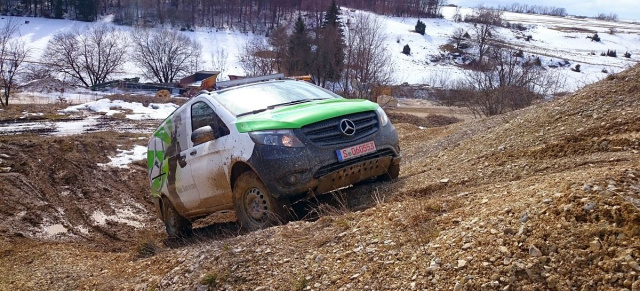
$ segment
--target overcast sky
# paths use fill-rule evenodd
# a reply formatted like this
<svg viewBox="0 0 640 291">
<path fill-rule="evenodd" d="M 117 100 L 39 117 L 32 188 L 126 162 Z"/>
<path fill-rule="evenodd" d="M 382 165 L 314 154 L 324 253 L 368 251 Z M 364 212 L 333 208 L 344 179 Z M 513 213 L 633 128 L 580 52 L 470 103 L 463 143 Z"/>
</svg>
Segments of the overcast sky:
<svg viewBox="0 0 640 291">
<path fill-rule="evenodd" d="M 636 0 L 584 0 L 580 1 L 570 0 L 550 0 L 522 1 L 494 0 L 481 1 L 463 0 L 448 0 L 448 3 L 468 7 L 474 7 L 483 4 L 487 6 L 509 5 L 515 3 L 550 6 L 565 8 L 568 14 L 573 15 L 595 16 L 600 13 L 608 14 L 613 13 L 617 14 L 620 19 L 640 20 L 640 1 Z"/>
</svg>

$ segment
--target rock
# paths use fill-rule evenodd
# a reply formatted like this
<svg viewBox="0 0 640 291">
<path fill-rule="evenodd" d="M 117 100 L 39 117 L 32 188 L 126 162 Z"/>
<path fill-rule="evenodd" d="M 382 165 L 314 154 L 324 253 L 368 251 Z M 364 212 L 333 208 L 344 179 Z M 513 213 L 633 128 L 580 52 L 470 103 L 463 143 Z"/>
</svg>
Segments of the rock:
<svg viewBox="0 0 640 291">
<path fill-rule="evenodd" d="M 633 269 L 637 271 L 640 271 L 640 265 L 634 260 L 630 260 L 627 262 L 629 266 Z"/>
<path fill-rule="evenodd" d="M 536 247 L 533 245 L 531 245 L 529 249 L 529 254 L 533 257 L 537 257 L 542 256 L 542 252 Z"/>
<path fill-rule="evenodd" d="M 602 246 L 601 242 L 597 239 L 592 241 L 591 240 L 589 250 L 593 252 L 600 250 L 600 249 Z"/>
<path fill-rule="evenodd" d="M 486 204 L 489 200 L 485 198 L 485 200 L 484 198 L 481 202 L 481 204 Z"/>
<path fill-rule="evenodd" d="M 462 268 L 466 266 L 467 265 L 467 261 L 465 260 L 458 260 L 458 262 L 456 263 L 458 263 L 457 267 L 460 268 Z"/>
<path fill-rule="evenodd" d="M 449 183 L 450 181 L 450 179 L 447 178 L 439 180 L 440 183 Z"/>
<path fill-rule="evenodd" d="M 461 291 L 463 287 L 463 285 L 459 282 L 457 282 L 454 287 L 454 291 Z"/>
<path fill-rule="evenodd" d="M 462 246 L 462 250 L 467 250 L 471 248 L 472 248 L 473 244 L 474 243 L 467 243 Z"/>
<path fill-rule="evenodd" d="M 11 167 L 0 167 L 0 173 L 7 173 L 11 172 Z"/>
<path fill-rule="evenodd" d="M 317 263 L 319 263 L 323 261 L 323 256 L 320 254 L 316 256 L 315 261 Z"/>
<path fill-rule="evenodd" d="M 529 219 L 528 213 L 526 212 L 525 212 L 521 215 L 520 220 L 521 223 L 526 223 Z"/>
<path fill-rule="evenodd" d="M 586 211 L 591 211 L 596 208 L 596 203 L 592 202 L 589 202 L 583 206 L 583 209 Z"/>
<path fill-rule="evenodd" d="M 506 228 L 503 230 L 504 234 L 508 235 L 512 235 L 516 233 L 516 231 L 514 229 L 510 228 Z"/>
</svg>

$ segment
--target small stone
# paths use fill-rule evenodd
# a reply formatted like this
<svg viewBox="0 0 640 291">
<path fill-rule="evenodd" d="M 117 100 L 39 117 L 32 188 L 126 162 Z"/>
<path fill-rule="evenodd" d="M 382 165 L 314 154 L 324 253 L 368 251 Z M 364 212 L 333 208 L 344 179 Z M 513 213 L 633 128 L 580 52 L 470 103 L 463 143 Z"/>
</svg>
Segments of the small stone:
<svg viewBox="0 0 640 291">
<path fill-rule="evenodd" d="M 542 199 L 542 203 L 546 204 L 550 204 L 552 201 L 552 199 L 548 198 L 543 200 Z"/>
<path fill-rule="evenodd" d="M 316 256 L 315 261 L 317 263 L 319 263 L 323 261 L 323 256 L 320 254 Z"/>
<path fill-rule="evenodd" d="M 591 191 L 591 187 L 592 189 L 591 185 L 588 184 L 584 184 L 582 189 L 584 190 L 582 191 Z"/>
<path fill-rule="evenodd" d="M 521 215 L 520 220 L 521 223 L 526 223 L 529 219 L 528 214 L 529 213 L 525 212 Z"/>
<path fill-rule="evenodd" d="M 458 260 L 458 268 L 462 268 L 466 266 L 467 265 L 467 261 L 465 260 Z"/>
<path fill-rule="evenodd" d="M 585 204 L 583 207 L 584 210 L 588 211 L 592 211 L 596 207 L 596 203 L 592 202 L 588 202 L 590 203 Z"/>
<path fill-rule="evenodd" d="M 439 180 L 440 183 L 449 183 L 450 181 L 450 179 L 447 178 Z"/>
<path fill-rule="evenodd" d="M 486 204 L 489 200 L 485 198 L 485 200 L 484 198 L 481 202 L 481 204 Z"/>
<path fill-rule="evenodd" d="M 629 266 L 633 269 L 637 271 L 640 271 L 640 265 L 634 260 L 629 260 L 628 263 Z"/>
<path fill-rule="evenodd" d="M 601 242 L 600 241 L 596 239 L 596 240 L 590 242 L 590 245 L 589 250 L 593 252 L 600 250 L 600 249 L 602 246 Z"/>
<path fill-rule="evenodd" d="M 473 244 L 474 243 L 467 243 L 462 246 L 462 250 L 467 250 L 471 248 L 472 248 Z"/>
<path fill-rule="evenodd" d="M 463 285 L 459 282 L 457 282 L 454 287 L 454 291 L 461 291 L 463 287 Z"/>
<path fill-rule="evenodd" d="M 536 247 L 533 245 L 531 245 L 529 249 L 529 254 L 533 257 L 537 257 L 542 256 L 542 252 Z"/>
<path fill-rule="evenodd" d="M 508 235 L 512 235 L 516 233 L 516 231 L 514 229 L 510 228 L 506 228 L 503 230 L 504 234 Z"/>
</svg>

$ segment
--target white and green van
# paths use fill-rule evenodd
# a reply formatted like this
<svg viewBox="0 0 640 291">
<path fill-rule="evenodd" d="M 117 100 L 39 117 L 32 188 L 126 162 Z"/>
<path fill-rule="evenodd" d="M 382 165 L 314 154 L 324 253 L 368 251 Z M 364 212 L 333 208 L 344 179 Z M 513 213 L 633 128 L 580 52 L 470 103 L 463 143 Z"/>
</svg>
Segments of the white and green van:
<svg viewBox="0 0 640 291">
<path fill-rule="evenodd" d="M 343 98 L 329 91 L 303 81 L 289 80 L 269 80 L 200 94 L 173 112 L 155 131 L 148 144 L 148 166 L 151 191 L 159 217 L 164 221 L 169 237 L 187 236 L 191 231 L 191 220 L 217 212 L 234 211 L 241 225 L 249 229 L 257 229 L 271 225 L 284 215 L 284 208 L 287 204 L 311 194 L 321 194 L 376 177 L 394 179 L 398 177 L 401 157 L 397 132 L 382 109 L 375 103 L 364 100 Z"/>
</svg>

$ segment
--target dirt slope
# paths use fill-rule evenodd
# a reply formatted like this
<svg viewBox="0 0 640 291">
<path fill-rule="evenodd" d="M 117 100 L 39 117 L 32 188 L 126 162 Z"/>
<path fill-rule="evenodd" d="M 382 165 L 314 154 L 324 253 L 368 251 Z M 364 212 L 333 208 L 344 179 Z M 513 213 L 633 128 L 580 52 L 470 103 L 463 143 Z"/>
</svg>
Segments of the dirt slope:
<svg viewBox="0 0 640 291">
<path fill-rule="evenodd" d="M 565 98 L 501 116 L 424 130 L 410 124 L 399 124 L 404 158 L 400 181 L 390 184 L 365 185 L 347 195 L 370 194 L 378 203 L 364 210 L 335 209 L 313 222 L 300 221 L 247 234 L 233 234 L 233 228 L 221 228 L 216 236 L 200 235 L 169 248 L 162 245 L 157 229 L 152 227 L 145 244 L 130 238 L 130 252 L 105 251 L 82 242 L 71 243 L 44 241 L 5 235 L 0 240 L 0 290 L 62 289 L 209 290 L 620 290 L 640 290 L 640 145 L 640 65 L 630 70 L 603 80 Z"/>
</svg>

